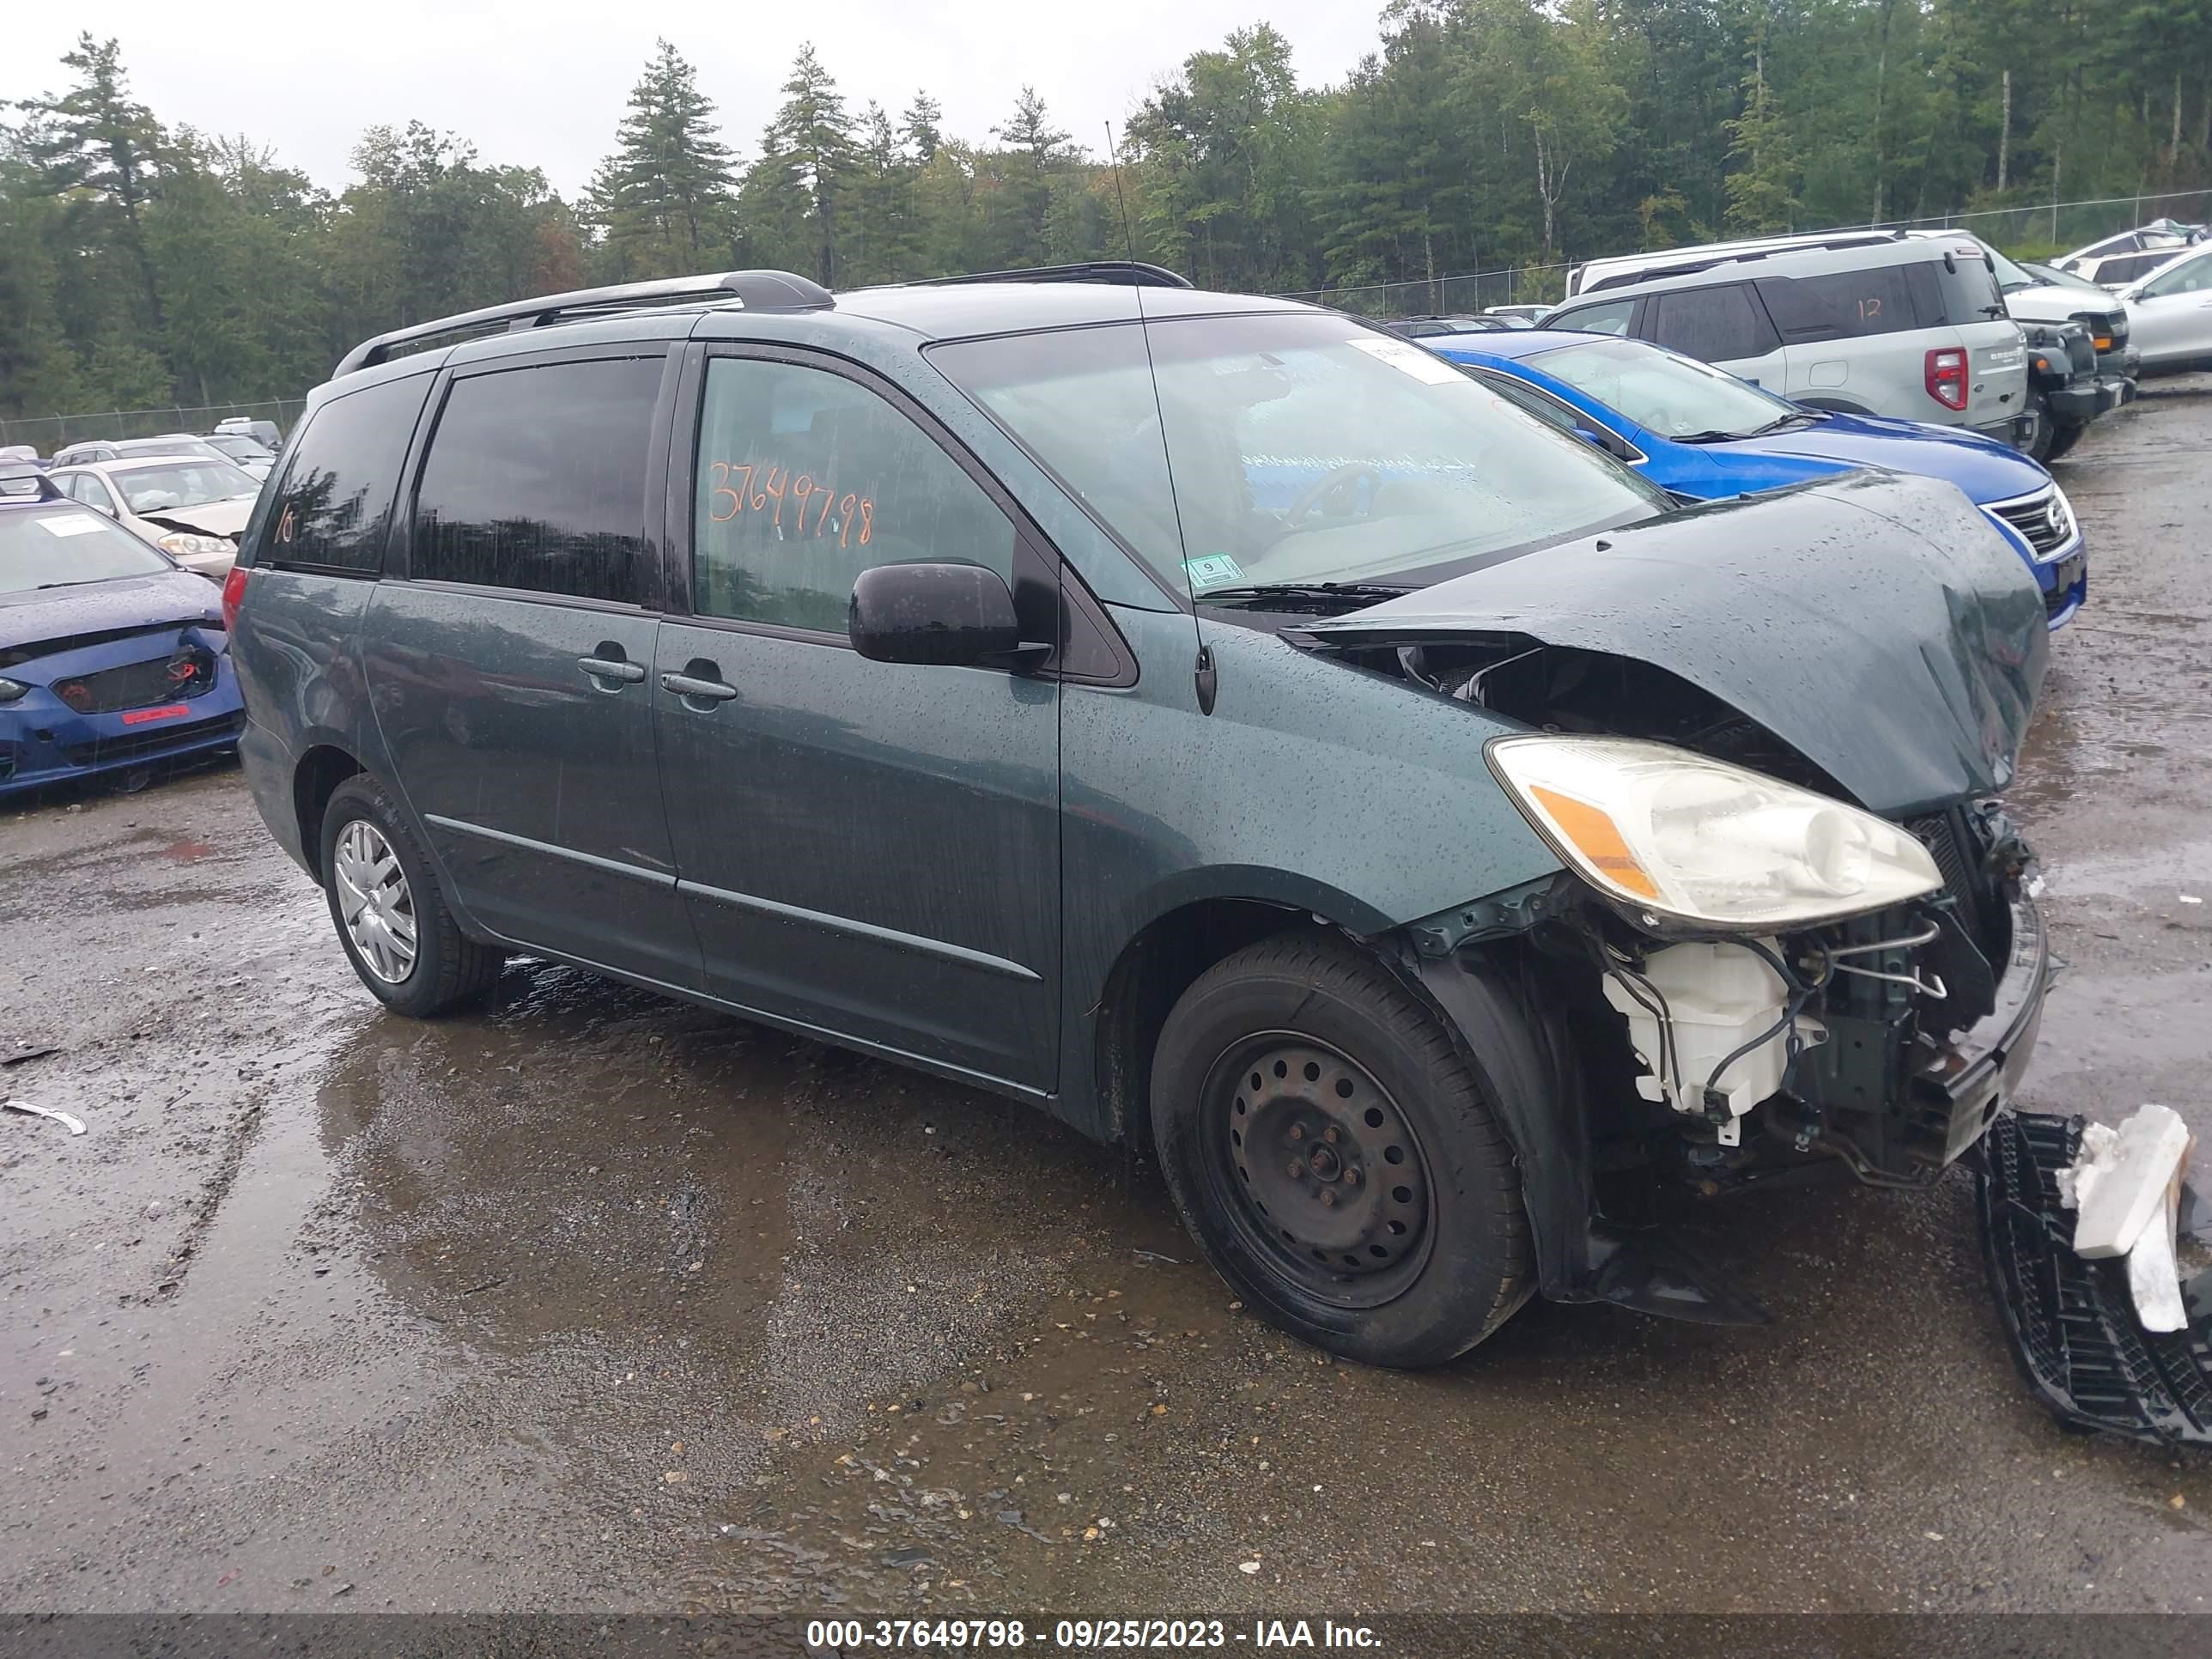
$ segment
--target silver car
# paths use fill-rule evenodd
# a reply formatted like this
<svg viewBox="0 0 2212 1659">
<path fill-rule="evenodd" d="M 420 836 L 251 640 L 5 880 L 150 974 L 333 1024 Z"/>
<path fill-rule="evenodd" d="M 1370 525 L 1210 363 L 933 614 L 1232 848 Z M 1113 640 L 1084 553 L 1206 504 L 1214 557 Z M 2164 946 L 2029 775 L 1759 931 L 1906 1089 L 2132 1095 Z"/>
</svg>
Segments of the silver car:
<svg viewBox="0 0 2212 1659">
<path fill-rule="evenodd" d="M 1545 327 L 1614 334 L 1649 340 L 1718 367 L 1807 407 L 1966 428 L 2016 444 L 2029 411 L 2025 348 L 1988 261 L 1952 240 L 1852 237 L 1829 246 L 1787 249 L 1681 249 L 1636 281 L 1586 273 L 1581 294 L 1547 315 Z"/>
<path fill-rule="evenodd" d="M 64 495 L 112 518 L 164 550 L 186 568 L 220 583 L 228 574 L 258 491 L 258 482 L 225 459 L 188 453 L 92 462 L 53 470 L 51 480 Z"/>
<path fill-rule="evenodd" d="M 2117 291 L 2129 314 L 2131 338 L 2146 368 L 2176 369 L 2197 365 L 2212 366 L 2212 243 L 2184 250 L 2152 271 Z"/>
</svg>

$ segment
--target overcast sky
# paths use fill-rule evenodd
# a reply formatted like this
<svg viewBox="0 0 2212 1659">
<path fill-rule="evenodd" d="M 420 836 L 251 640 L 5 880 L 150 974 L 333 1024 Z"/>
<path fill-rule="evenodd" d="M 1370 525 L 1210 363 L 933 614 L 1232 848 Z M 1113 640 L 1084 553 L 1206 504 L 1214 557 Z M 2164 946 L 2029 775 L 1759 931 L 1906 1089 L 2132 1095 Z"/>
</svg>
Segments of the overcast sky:
<svg viewBox="0 0 2212 1659">
<path fill-rule="evenodd" d="M 489 6 L 477 0 L 361 0 L 205 9 L 164 0 L 84 0 L 57 5 L 13 5 L 0 61 L 0 100 L 42 94 L 67 84 L 59 59 L 81 28 L 120 40 L 134 94 L 166 124 L 250 137 L 329 188 L 349 177 L 349 153 L 365 126 L 416 119 L 471 138 L 486 161 L 541 167 L 556 189 L 573 196 L 611 145 L 616 124 L 657 36 L 666 36 L 694 65 L 742 160 L 752 157 L 797 47 L 810 39 L 856 113 L 873 98 L 897 114 L 919 87 L 939 99 L 948 133 L 980 143 L 1009 111 L 1020 85 L 1034 84 L 1060 125 L 1095 153 L 1164 71 L 1265 15 L 1291 40 L 1303 85 L 1336 81 L 1378 42 L 1377 0 L 1119 0 L 1119 4 L 1024 3 L 1022 0 L 842 0 L 799 8 L 666 0 L 645 7 L 544 0 L 529 6 Z"/>
</svg>

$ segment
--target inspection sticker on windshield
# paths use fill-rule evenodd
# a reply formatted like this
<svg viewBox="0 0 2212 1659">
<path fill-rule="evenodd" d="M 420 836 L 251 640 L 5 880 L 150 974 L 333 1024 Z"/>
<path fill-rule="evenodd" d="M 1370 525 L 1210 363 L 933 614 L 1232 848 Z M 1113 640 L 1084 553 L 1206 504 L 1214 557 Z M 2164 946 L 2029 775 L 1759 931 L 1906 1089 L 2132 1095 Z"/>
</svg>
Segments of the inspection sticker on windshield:
<svg viewBox="0 0 2212 1659">
<path fill-rule="evenodd" d="M 1350 344 L 1427 384 L 1468 384 L 1466 378 L 1454 365 L 1409 342 L 1374 336 L 1364 336 L 1349 340 Z"/>
<path fill-rule="evenodd" d="M 54 536 L 66 538 L 93 532 L 100 528 L 101 520 L 88 514 L 75 514 L 59 517 L 46 516 L 34 520 Z"/>
<path fill-rule="evenodd" d="M 1244 574 L 1234 558 L 1227 555 L 1211 555 L 1187 560 L 1184 566 L 1194 590 L 1200 591 L 1243 581 Z"/>
</svg>

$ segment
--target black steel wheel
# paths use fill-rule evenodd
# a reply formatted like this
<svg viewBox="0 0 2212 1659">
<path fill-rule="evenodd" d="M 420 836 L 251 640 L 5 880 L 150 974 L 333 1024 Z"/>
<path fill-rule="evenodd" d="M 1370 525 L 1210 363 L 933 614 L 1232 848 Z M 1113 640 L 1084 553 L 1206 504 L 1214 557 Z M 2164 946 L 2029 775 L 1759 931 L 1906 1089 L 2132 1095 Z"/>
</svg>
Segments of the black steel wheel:
<svg viewBox="0 0 2212 1659">
<path fill-rule="evenodd" d="M 2047 394 L 2031 386 L 2023 420 L 2023 428 L 2017 447 L 2021 452 L 2039 463 L 2051 453 L 2057 428 Z"/>
<path fill-rule="evenodd" d="M 1468 1056 L 1437 1012 L 1370 956 L 1341 938 L 1299 931 L 1246 947 L 1200 975 L 1170 1012 L 1153 1054 L 1151 1098 L 1154 1138 L 1167 1186 L 1187 1226 L 1229 1284 L 1271 1322 L 1319 1347 L 1371 1364 L 1409 1368 L 1443 1363 L 1480 1341 L 1525 1300 L 1533 1286 L 1532 1253 L 1516 1161 L 1502 1127 L 1481 1056 Z"/>
<path fill-rule="evenodd" d="M 1364 1066 L 1336 1049 L 1286 1031 L 1261 1034 L 1222 1057 L 1208 1075 L 1202 1107 L 1212 1154 L 1206 1164 L 1218 1201 L 1253 1249 L 1317 1298 L 1346 1309 L 1382 1305 L 1401 1292 L 1425 1264 L 1431 1237 L 1431 1177 L 1417 1135 L 1401 1108 Z"/>
<path fill-rule="evenodd" d="M 2088 428 L 2087 422 L 2053 426 L 2051 440 L 2044 453 L 2035 458 L 2041 462 L 2057 461 L 2068 453 L 2075 445 Z"/>
</svg>

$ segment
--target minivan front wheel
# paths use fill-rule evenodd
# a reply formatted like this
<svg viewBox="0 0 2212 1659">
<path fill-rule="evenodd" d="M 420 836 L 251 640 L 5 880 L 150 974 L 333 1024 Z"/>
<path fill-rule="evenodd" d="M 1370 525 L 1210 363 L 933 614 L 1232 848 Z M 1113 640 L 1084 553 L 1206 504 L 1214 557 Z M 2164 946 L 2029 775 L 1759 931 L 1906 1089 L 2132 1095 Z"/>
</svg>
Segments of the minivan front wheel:
<svg viewBox="0 0 2212 1659">
<path fill-rule="evenodd" d="M 321 864 L 329 908 L 340 942 L 361 980 L 374 995 L 396 1012 L 420 1018 L 441 1012 L 480 995 L 498 978 L 504 953 L 464 937 L 450 911 L 427 855 L 384 792 L 365 776 L 355 776 L 334 791 L 324 814 Z"/>
<path fill-rule="evenodd" d="M 1164 1177 L 1184 1223 L 1232 1287 L 1276 1325 L 1317 1346 L 1367 1363 L 1402 1368 L 1442 1364 L 1480 1342 L 1525 1300 L 1534 1283 L 1527 1218 L 1513 1154 L 1491 1103 L 1437 1017 L 1373 960 L 1342 941 L 1302 933 L 1261 942 L 1235 954 L 1200 975 L 1170 1012 L 1153 1057 L 1152 1100 L 1154 1134 Z"/>
</svg>

